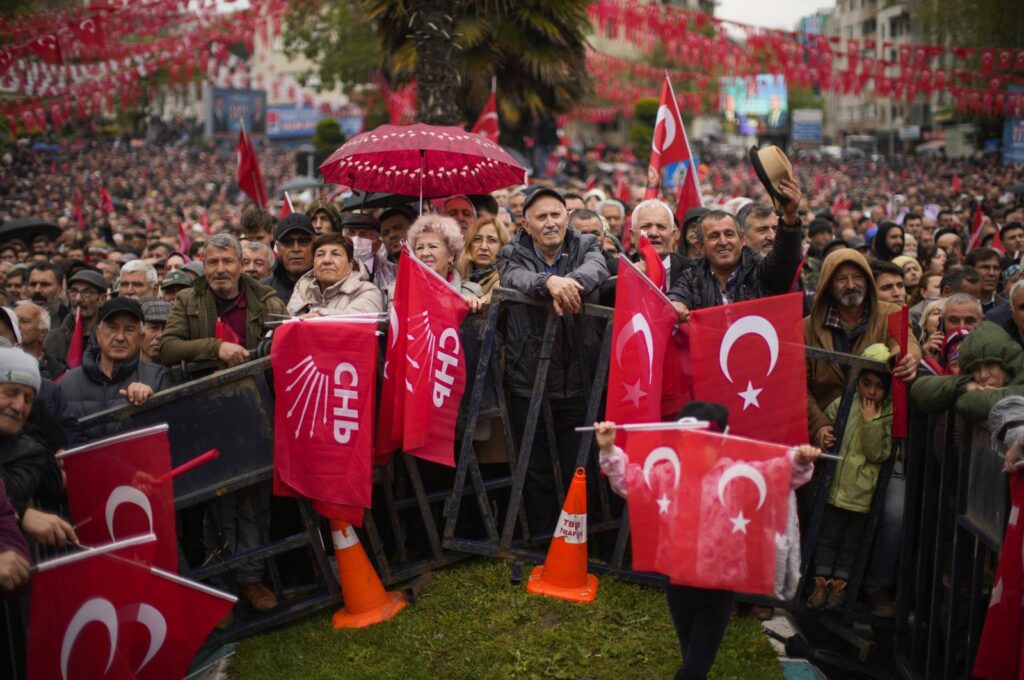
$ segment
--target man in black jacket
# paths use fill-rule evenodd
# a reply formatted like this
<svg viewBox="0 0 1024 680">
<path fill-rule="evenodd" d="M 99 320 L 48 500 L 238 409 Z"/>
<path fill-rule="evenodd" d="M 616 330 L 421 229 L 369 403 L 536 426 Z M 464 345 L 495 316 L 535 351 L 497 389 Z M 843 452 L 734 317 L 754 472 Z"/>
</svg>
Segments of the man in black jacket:
<svg viewBox="0 0 1024 680">
<path fill-rule="evenodd" d="M 116 298 L 107 302 L 100 310 L 96 333 L 97 345 L 91 345 L 85 352 L 82 365 L 68 372 L 60 382 L 60 389 L 72 414 L 79 419 L 106 409 L 130 403 L 137 406 L 146 402 L 154 393 L 172 386 L 165 368 L 159 364 L 140 362 L 140 353 L 144 315 L 139 301 L 129 298 Z"/>
<path fill-rule="evenodd" d="M 563 483 L 567 486 L 572 475 L 579 446 L 579 437 L 573 430 L 584 421 L 587 391 L 600 347 L 600 334 L 592 321 L 580 315 L 584 303 L 593 299 L 608 273 L 599 238 L 568 228 L 568 215 L 563 197 L 552 189 L 541 188 L 530 194 L 523 206 L 525 226 L 498 254 L 501 285 L 552 305 L 559 318 L 552 348 L 545 393 L 550 409 L 557 451 L 550 451 L 546 428 L 541 420 L 534 437 L 527 474 L 524 498 L 530 530 L 535 535 L 551 531 L 559 512 L 551 462 L 554 455 L 560 461 Z M 545 307 L 512 304 L 508 310 L 506 334 L 506 386 L 511 391 L 510 414 L 515 431 L 522 433 L 526 421 L 549 310 Z"/>
<path fill-rule="evenodd" d="M 736 219 L 723 211 L 712 211 L 703 216 L 697 226 L 696 232 L 703 254 L 694 267 L 688 270 L 672 285 L 669 296 L 677 310 L 681 323 L 688 320 L 690 310 L 699 309 L 786 293 L 792 288 L 801 260 L 802 228 L 797 213 L 803 195 L 794 181 L 782 180 L 779 187 L 786 199 L 783 203 L 783 213 L 772 250 L 767 256 L 761 257 L 743 244 Z"/>
<path fill-rule="evenodd" d="M 264 285 L 273 287 L 279 298 L 287 305 L 291 297 L 296 281 L 313 267 L 313 251 L 312 244 L 316 235 L 309 217 L 305 213 L 293 212 L 280 221 L 275 234 L 277 259 L 272 271 L 272 275 L 260 282 Z"/>
</svg>

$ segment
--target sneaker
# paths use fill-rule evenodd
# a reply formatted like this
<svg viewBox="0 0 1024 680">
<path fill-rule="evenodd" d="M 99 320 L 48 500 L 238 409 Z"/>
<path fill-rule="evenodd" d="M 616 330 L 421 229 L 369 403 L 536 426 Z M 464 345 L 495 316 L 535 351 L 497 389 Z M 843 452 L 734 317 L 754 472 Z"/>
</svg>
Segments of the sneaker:
<svg viewBox="0 0 1024 680">
<path fill-rule="evenodd" d="M 829 589 L 832 582 L 821 576 L 815 577 L 815 589 L 807 601 L 807 607 L 811 609 L 822 609 L 828 600 L 829 596 Z"/>
<path fill-rule="evenodd" d="M 833 611 L 837 611 L 842 609 L 844 605 L 846 597 L 845 589 L 847 582 L 843 579 L 834 579 L 832 583 L 832 588 L 828 596 L 826 608 Z"/>
<path fill-rule="evenodd" d="M 256 611 L 263 612 L 269 611 L 274 609 L 279 605 L 278 600 L 274 593 L 261 583 L 249 583 L 240 585 L 240 594 L 247 599 L 251 605 Z"/>
<path fill-rule="evenodd" d="M 895 617 L 895 607 L 890 598 L 886 590 L 884 589 L 866 594 L 871 614 L 876 617 L 890 619 Z"/>
</svg>

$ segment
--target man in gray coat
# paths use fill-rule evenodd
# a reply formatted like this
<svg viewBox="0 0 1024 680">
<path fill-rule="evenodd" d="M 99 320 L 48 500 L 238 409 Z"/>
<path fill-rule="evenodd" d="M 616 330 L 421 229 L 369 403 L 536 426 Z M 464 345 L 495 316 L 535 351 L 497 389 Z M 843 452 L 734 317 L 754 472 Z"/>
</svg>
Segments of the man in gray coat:
<svg viewBox="0 0 1024 680">
<path fill-rule="evenodd" d="M 560 461 L 563 482 L 566 486 L 572 478 L 580 438 L 573 428 L 583 424 L 587 396 L 585 386 L 591 383 L 601 341 L 598 325 L 581 314 L 584 303 L 594 301 L 600 286 L 609 276 L 599 238 L 568 228 L 568 215 L 563 197 L 553 189 L 541 188 L 529 195 L 523 205 L 525 226 L 498 254 L 501 286 L 513 289 L 551 305 L 559 317 L 546 384 L 546 395 L 550 407 L 557 451 L 551 452 L 543 420 L 537 427 L 528 468 L 524 497 L 530 531 L 535 535 L 551 531 L 560 512 L 552 468 L 552 456 Z M 521 434 L 526 421 L 549 308 L 512 304 L 508 309 L 506 336 L 506 386 L 511 392 L 509 408 L 514 430 Z"/>
</svg>

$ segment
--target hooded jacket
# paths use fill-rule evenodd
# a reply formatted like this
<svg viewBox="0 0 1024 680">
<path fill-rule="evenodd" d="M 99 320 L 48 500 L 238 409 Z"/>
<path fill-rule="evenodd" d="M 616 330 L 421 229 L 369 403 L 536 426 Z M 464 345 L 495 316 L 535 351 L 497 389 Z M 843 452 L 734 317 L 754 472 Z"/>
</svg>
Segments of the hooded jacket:
<svg viewBox="0 0 1024 680">
<path fill-rule="evenodd" d="M 600 334 L 593 320 L 581 315 L 566 314 L 558 318 L 547 378 L 547 396 L 558 399 L 582 396 L 585 383 L 583 374 L 595 365 L 600 349 Z M 542 347 L 542 340 L 550 308 L 514 304 L 507 307 L 505 349 L 506 385 L 515 395 L 526 396 L 531 394 Z M 521 230 L 499 251 L 498 260 L 501 286 L 512 289 L 544 302 L 550 302 L 551 296 L 545 285 L 551 276 L 536 253 L 531 236 L 526 230 Z M 566 232 L 562 253 L 557 263 L 557 275 L 573 279 L 583 285 L 583 302 L 597 302 L 600 286 L 609 275 L 598 237 L 569 228 Z"/>
<path fill-rule="evenodd" d="M 861 401 L 860 395 L 855 395 L 850 410 L 839 451 L 841 458 L 837 464 L 828 496 L 829 504 L 842 509 L 860 513 L 868 513 L 881 470 L 880 464 L 889 458 L 892 450 L 891 433 L 893 418 L 892 400 L 888 396 L 880 406 L 878 415 L 873 420 L 864 420 L 860 413 Z M 841 402 L 841 396 L 830 403 L 825 412 L 834 424 Z"/>
<path fill-rule="evenodd" d="M 155 393 L 173 386 L 171 380 L 165 368 L 159 365 L 140 361 L 138 354 L 130 360 L 118 365 L 111 377 L 105 376 L 99 368 L 99 347 L 91 346 L 84 352 L 82 365 L 68 372 L 59 385 L 60 391 L 72 416 L 79 419 L 110 408 L 127 405 L 128 401 L 119 393 L 131 384 L 139 382 L 148 385 Z"/>
<path fill-rule="evenodd" d="M 900 231 L 902 237 L 903 233 L 902 227 L 897 224 L 889 222 L 885 222 L 878 229 L 872 241 L 872 245 L 871 250 L 879 260 L 887 261 L 891 261 L 903 253 L 895 253 L 889 247 L 887 241 L 887 234 L 894 229 Z"/>
<path fill-rule="evenodd" d="M 329 286 L 322 293 L 316 281 L 314 271 L 310 270 L 297 281 L 288 304 L 288 312 L 294 316 L 310 311 L 315 311 L 323 315 L 370 313 L 378 313 L 384 311 L 384 302 L 382 292 L 368 280 L 367 272 L 359 263 L 355 263 L 355 268 L 343 279 Z"/>
<path fill-rule="evenodd" d="M 216 322 L 218 318 L 215 296 L 205 276 L 197 279 L 193 286 L 178 293 L 175 299 L 160 342 L 160 363 L 171 367 L 182 361 L 190 362 L 208 360 L 217 360 L 219 348 L 223 341 L 215 338 Z M 254 278 L 242 273 L 241 280 L 244 284 L 246 307 L 246 330 L 245 345 L 247 349 L 255 349 L 264 332 L 265 324 L 272 319 L 271 315 L 288 316 L 287 308 L 272 288 L 259 284 Z"/>
<path fill-rule="evenodd" d="M 826 328 L 824 323 L 833 300 L 831 289 L 832 279 L 840 265 L 850 263 L 860 268 L 866 277 L 865 305 L 867 312 L 867 324 L 854 330 L 849 353 L 860 356 L 869 345 L 883 343 L 894 353 L 899 351 L 897 341 L 889 335 L 887 323 L 889 314 L 900 312 L 900 306 L 878 300 L 873 277 L 866 259 L 856 250 L 845 248 L 832 252 L 823 262 L 811 314 L 803 319 L 805 345 L 833 351 L 841 351 L 834 343 L 833 329 Z M 807 358 L 807 393 L 809 434 L 811 438 L 822 427 L 832 425 L 823 410 L 843 393 L 846 381 L 845 366 L 832 362 Z M 908 333 L 908 353 L 919 360 L 921 355 L 920 347 L 912 333 Z"/>
<path fill-rule="evenodd" d="M 956 410 L 974 421 L 984 421 L 994 405 L 1004 397 L 1012 395 L 1024 395 L 1024 349 L 996 324 L 990 321 L 983 321 L 970 332 L 960 345 L 959 354 L 960 376 L 922 376 L 912 385 L 911 396 L 917 406 L 927 413 L 937 413 L 955 405 Z M 985 361 L 999 363 L 1008 372 L 1008 385 L 1000 389 L 967 391 L 966 387 L 973 379 L 970 371 L 976 363 Z"/>
<path fill-rule="evenodd" d="M 734 291 L 731 302 L 740 302 L 789 292 L 794 282 L 802 258 L 801 247 L 803 232 L 802 227 L 788 227 L 780 225 L 772 252 L 762 257 L 746 246 L 742 246 L 738 267 L 734 274 L 737 278 L 731 287 Z M 672 283 L 668 296 L 671 300 L 683 303 L 690 310 L 702 309 L 723 304 L 721 289 L 717 278 L 706 258 L 702 257 L 691 267 L 682 271 L 678 279 Z"/>
</svg>

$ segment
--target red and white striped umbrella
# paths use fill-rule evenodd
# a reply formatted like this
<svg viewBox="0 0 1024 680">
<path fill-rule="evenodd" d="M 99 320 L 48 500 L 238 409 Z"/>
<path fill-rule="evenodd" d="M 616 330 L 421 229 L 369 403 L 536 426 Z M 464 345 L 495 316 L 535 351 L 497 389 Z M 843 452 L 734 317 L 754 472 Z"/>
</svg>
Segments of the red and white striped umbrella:
<svg viewBox="0 0 1024 680">
<path fill-rule="evenodd" d="M 406 126 L 385 125 L 353 137 L 333 153 L 319 168 L 326 182 L 345 185 L 368 192 L 379 192 L 427 198 L 445 197 L 457 194 L 484 194 L 510 185 L 526 183 L 526 171 L 504 149 L 480 135 L 467 132 L 460 128 L 415 124 Z"/>
</svg>

